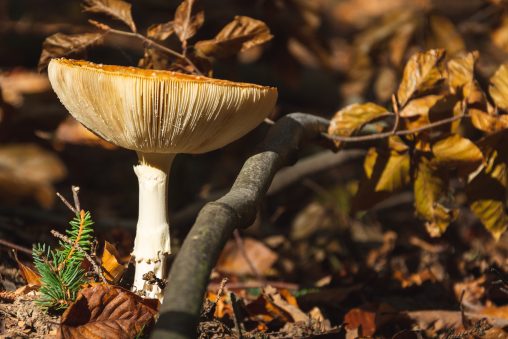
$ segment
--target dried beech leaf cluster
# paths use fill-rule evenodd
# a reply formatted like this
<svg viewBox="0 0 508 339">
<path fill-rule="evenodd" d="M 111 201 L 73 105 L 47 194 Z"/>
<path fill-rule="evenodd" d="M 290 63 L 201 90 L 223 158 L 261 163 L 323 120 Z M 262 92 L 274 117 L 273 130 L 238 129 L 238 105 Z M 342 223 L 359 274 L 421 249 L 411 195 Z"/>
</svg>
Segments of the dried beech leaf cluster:
<svg viewBox="0 0 508 339">
<path fill-rule="evenodd" d="M 147 30 L 146 36 L 139 33 L 132 16 L 130 3 L 120 0 L 84 0 L 84 11 L 93 13 L 104 14 L 123 23 L 129 27 L 130 31 L 117 30 L 104 23 L 90 20 L 91 24 L 98 28 L 100 32 L 69 35 L 58 33 L 47 38 L 43 45 L 43 49 L 39 62 L 39 70 L 46 68 L 51 58 L 64 57 L 76 57 L 82 55 L 88 47 L 99 44 L 103 41 L 105 34 L 115 34 L 126 35 L 140 40 L 144 45 L 144 54 L 138 63 L 138 67 L 153 69 L 165 69 L 187 73 L 213 76 L 212 65 L 214 60 L 231 57 L 240 52 L 265 43 L 272 39 L 269 28 L 264 22 L 245 16 L 237 16 L 218 33 L 213 39 L 191 42 L 205 21 L 205 12 L 196 8 L 196 0 L 183 0 L 176 10 L 173 19 L 167 22 L 150 26 Z M 160 44 L 174 36 L 178 41 L 182 50 L 176 51 Z"/>
<path fill-rule="evenodd" d="M 366 126 L 383 130 L 393 129 L 393 133 L 376 147 L 370 148 L 364 162 L 365 175 L 359 187 L 354 204 L 355 210 L 364 210 L 407 186 L 412 185 L 416 212 L 425 220 L 428 233 L 434 237 L 443 234 L 449 224 L 457 218 L 459 205 L 455 199 L 455 192 L 462 190 L 466 193 L 468 205 L 494 237 L 498 239 L 507 227 L 507 216 L 505 210 L 505 199 L 507 188 L 507 153 L 504 146 L 508 136 L 508 73 L 506 65 L 502 65 L 490 79 L 488 93 L 482 90 L 474 75 L 475 63 L 479 57 L 478 53 L 463 53 L 449 58 L 444 50 L 435 49 L 413 55 L 405 66 L 402 79 L 394 97 L 393 107 L 389 110 L 372 103 L 354 104 L 340 110 L 334 115 L 328 134 L 347 137 L 360 133 L 373 133 L 366 130 Z M 439 121 L 450 121 L 433 128 L 425 128 Z M 460 187 L 452 186 L 450 180 L 459 178 Z M 464 135 L 470 130 L 477 131 L 467 135 L 478 135 L 473 140 Z M 336 146 L 343 147 L 340 138 Z"/>
</svg>

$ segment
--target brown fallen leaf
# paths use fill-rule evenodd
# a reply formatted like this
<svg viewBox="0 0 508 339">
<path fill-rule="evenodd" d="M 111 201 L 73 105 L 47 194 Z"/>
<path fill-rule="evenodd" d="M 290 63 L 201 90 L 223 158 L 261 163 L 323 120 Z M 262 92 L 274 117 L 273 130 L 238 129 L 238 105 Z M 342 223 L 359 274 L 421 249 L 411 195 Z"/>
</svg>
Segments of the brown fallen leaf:
<svg viewBox="0 0 508 339">
<path fill-rule="evenodd" d="M 236 54 L 241 51 L 244 51 L 267 42 L 273 38 L 268 27 L 264 22 L 245 16 L 236 16 L 234 20 L 228 24 L 216 35 L 214 39 L 209 40 L 199 41 L 195 44 L 195 48 L 198 53 L 204 56 L 214 58 L 225 58 Z"/>
<path fill-rule="evenodd" d="M 274 287 L 268 286 L 263 290 L 263 294 L 276 306 L 288 314 L 289 314 L 293 322 L 308 322 L 310 317 L 306 314 L 299 308 L 295 298 L 286 290 L 282 290 L 279 293 Z"/>
<path fill-rule="evenodd" d="M 30 286 L 41 286 L 40 275 L 28 266 L 22 263 L 16 256 L 16 261 L 20 270 L 20 272 L 24 279 L 27 283 Z"/>
<path fill-rule="evenodd" d="M 498 108 L 503 110 L 508 111 L 508 64 L 502 64 L 498 69 L 492 77 L 491 76 L 490 83 L 489 92 L 494 102 Z"/>
<path fill-rule="evenodd" d="M 353 308 L 347 312 L 344 318 L 345 327 L 347 332 L 353 332 L 360 336 L 372 336 L 376 331 L 376 314 L 375 310 L 370 310 L 357 308 Z"/>
<path fill-rule="evenodd" d="M 57 149 L 62 148 L 64 144 L 72 144 L 92 146 L 99 146 L 108 150 L 116 149 L 117 147 L 98 136 L 86 128 L 71 116 L 62 121 L 54 133 L 50 138 Z"/>
<path fill-rule="evenodd" d="M 49 81 L 46 75 L 26 70 L 21 69 L 9 72 L 0 72 L 0 88 L 5 102 L 16 107 L 22 106 L 24 100 L 23 96 L 26 94 L 41 93 L 48 91 L 50 87 Z"/>
<path fill-rule="evenodd" d="M 147 330 L 154 322 L 154 318 L 157 312 L 156 310 L 149 306 L 145 300 L 133 293 L 120 287 L 116 286 L 101 284 L 95 284 L 80 291 L 75 302 L 71 304 L 62 316 L 60 330 L 58 334 L 58 338 L 65 339 L 93 339 L 108 338 L 115 339 L 132 338 Z"/>
<path fill-rule="evenodd" d="M 134 22 L 132 18 L 131 9 L 131 4 L 121 0 L 84 0 L 84 11 L 105 14 L 110 16 L 125 23 L 131 30 L 131 31 L 136 32 L 136 27 Z"/>
<path fill-rule="evenodd" d="M 22 199 L 33 198 L 42 206 L 48 208 L 52 205 L 55 195 L 52 183 L 64 178 L 66 174 L 66 168 L 60 159 L 54 154 L 45 150 L 34 144 L 12 144 L 10 145 L 0 146 L 0 201 L 13 205 Z"/>
<path fill-rule="evenodd" d="M 44 40 L 42 52 L 38 64 L 38 70 L 41 71 L 46 68 L 52 58 L 67 57 L 82 53 L 88 47 L 101 43 L 104 36 L 104 33 L 89 33 L 69 35 L 57 33 L 50 36 Z"/>
<path fill-rule="evenodd" d="M 221 272 L 232 273 L 239 275 L 244 275 L 253 274 L 247 262 L 238 247 L 235 241 L 233 239 L 227 243 L 222 252 L 217 264 L 216 269 Z M 260 274 L 267 274 L 278 258 L 277 254 L 261 242 L 251 238 L 244 238 L 243 243 L 244 249 L 251 262 Z"/>
<path fill-rule="evenodd" d="M 103 269 L 104 276 L 109 283 L 116 284 L 122 278 L 123 274 L 126 269 L 126 265 L 120 263 L 120 256 L 115 246 L 105 240 L 104 249 L 101 258 L 101 265 Z"/>
</svg>

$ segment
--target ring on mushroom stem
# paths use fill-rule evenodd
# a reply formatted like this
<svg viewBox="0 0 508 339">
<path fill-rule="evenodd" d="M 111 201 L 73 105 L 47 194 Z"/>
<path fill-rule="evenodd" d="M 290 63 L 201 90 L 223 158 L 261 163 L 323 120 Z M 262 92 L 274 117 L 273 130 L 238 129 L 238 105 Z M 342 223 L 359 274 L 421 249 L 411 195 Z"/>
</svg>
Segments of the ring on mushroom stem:
<svg viewBox="0 0 508 339">
<path fill-rule="evenodd" d="M 133 289 L 143 290 L 148 297 L 158 297 L 162 302 L 162 292 L 160 286 L 147 284 L 142 275 L 152 271 L 159 280 L 167 277 L 167 258 L 170 253 L 170 243 L 167 207 L 167 189 L 170 168 L 176 153 L 202 153 L 217 149 L 241 137 L 262 122 L 274 107 L 277 97 L 276 88 L 209 78 L 166 71 L 148 70 L 131 67 L 95 64 L 90 62 L 65 59 L 52 59 L 49 65 L 48 73 L 51 84 L 61 102 L 74 117 L 85 126 L 109 142 L 137 152 L 140 163 L 133 167 L 139 182 L 139 214 L 134 248 L 132 253 L 136 261 L 136 269 Z"/>
</svg>

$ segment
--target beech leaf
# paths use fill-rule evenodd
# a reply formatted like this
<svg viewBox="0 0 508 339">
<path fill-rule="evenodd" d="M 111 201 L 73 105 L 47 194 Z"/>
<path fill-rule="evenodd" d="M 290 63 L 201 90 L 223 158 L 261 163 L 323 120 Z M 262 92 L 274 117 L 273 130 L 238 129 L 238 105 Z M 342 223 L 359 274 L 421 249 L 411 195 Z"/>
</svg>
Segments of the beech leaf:
<svg viewBox="0 0 508 339">
<path fill-rule="evenodd" d="M 432 143 L 432 152 L 435 157 L 434 161 L 440 165 L 457 166 L 465 165 L 469 167 L 476 167 L 483 161 L 483 155 L 481 151 L 472 141 L 457 134 L 452 134 Z"/>
<path fill-rule="evenodd" d="M 172 21 L 168 21 L 170 22 L 158 24 L 150 26 L 147 30 L 147 36 L 150 38 L 162 41 L 165 40 L 171 36 L 175 31 L 174 22 Z"/>
<path fill-rule="evenodd" d="M 447 65 L 448 75 L 448 83 L 450 87 L 452 93 L 456 93 L 460 91 L 465 86 L 474 82 L 474 67 L 479 55 L 477 52 L 471 52 L 454 58 L 448 61 Z"/>
<path fill-rule="evenodd" d="M 38 69 L 41 71 L 46 68 L 52 58 L 65 57 L 81 53 L 88 47 L 99 43 L 103 40 L 104 33 L 89 33 L 69 35 L 57 33 L 50 36 L 43 41 L 43 49 L 39 60 Z"/>
<path fill-rule="evenodd" d="M 364 169 L 366 178 L 362 180 L 353 202 L 353 210 L 355 211 L 367 209 L 401 189 L 409 184 L 410 180 L 410 159 L 407 151 L 407 147 L 402 143 L 398 137 L 391 137 L 387 145 L 369 149 L 364 161 Z"/>
<path fill-rule="evenodd" d="M 488 145 L 486 146 L 487 158 L 485 163 L 476 175 L 472 175 L 466 187 L 466 191 L 470 208 L 494 237 L 498 239 L 507 228 L 508 224 L 508 217 L 505 210 L 506 192 L 508 181 L 508 175 L 507 166 L 508 156 L 507 152 L 503 150 L 503 146 L 506 142 L 506 136 L 501 136 L 501 141 L 497 140 L 499 135 L 494 135 L 485 139 L 487 144 L 494 140 L 494 145 Z"/>
<path fill-rule="evenodd" d="M 441 236 L 446 230 L 451 221 L 455 220 L 457 212 L 444 206 L 441 200 L 447 200 L 448 188 L 448 177 L 445 171 L 434 164 L 431 159 L 424 155 L 419 155 L 417 158 L 417 167 L 415 172 L 414 189 L 415 206 L 417 213 L 426 220 L 426 227 L 430 236 L 434 237 Z"/>
<path fill-rule="evenodd" d="M 489 92 L 497 107 L 503 110 L 508 111 L 508 64 L 502 64 L 498 69 L 492 77 L 491 76 L 490 83 Z"/>
<path fill-rule="evenodd" d="M 445 55 L 444 50 L 436 49 L 435 49 L 424 52 L 417 53 L 411 57 L 404 68 L 403 77 L 398 89 L 397 96 L 399 105 L 402 107 L 416 94 L 426 92 L 433 88 L 436 84 L 445 79 L 444 59 Z"/>
<path fill-rule="evenodd" d="M 234 20 L 228 24 L 216 35 L 214 39 L 196 42 L 195 48 L 198 53 L 207 57 L 218 58 L 225 58 L 237 54 L 238 52 L 247 50 L 255 46 L 265 43 L 273 38 L 268 27 L 264 22 L 245 16 L 236 16 Z"/>
<path fill-rule="evenodd" d="M 422 116 L 428 116 L 429 112 L 440 100 L 444 99 L 444 95 L 428 95 L 422 97 L 413 99 L 408 102 L 400 113 L 400 116 L 404 118 L 408 118 L 417 116 L 421 115 Z"/>
<path fill-rule="evenodd" d="M 126 268 L 125 265 L 120 263 L 120 256 L 115 246 L 105 240 L 104 249 L 101 258 L 101 265 L 103 269 L 104 276 L 109 283 L 116 284 L 121 278 Z"/>
<path fill-rule="evenodd" d="M 361 130 L 362 127 L 376 119 L 388 116 L 392 114 L 383 107 L 372 103 L 365 103 L 361 104 L 352 104 L 336 112 L 330 123 L 328 134 L 340 136 L 350 136 Z M 335 141 L 335 144 L 339 147 L 342 143 L 339 141 Z"/>
<path fill-rule="evenodd" d="M 136 32 L 136 27 L 132 17 L 131 10 L 131 4 L 121 0 L 84 0 L 84 10 L 88 12 L 99 13 L 105 14 L 110 16 L 125 23 L 131 30 L 131 31 Z"/>
<path fill-rule="evenodd" d="M 140 334 L 140 332 L 153 324 L 157 311 L 148 305 L 148 301 L 133 293 L 120 287 L 116 286 L 101 284 L 97 284 L 82 289 L 79 293 L 75 302 L 69 306 L 62 316 L 60 330 L 58 337 L 62 339 L 88 339 L 111 338 L 133 338 Z"/>
<path fill-rule="evenodd" d="M 187 40 L 194 36 L 197 32 L 204 22 L 204 12 L 200 11 L 193 15 L 193 6 L 196 0 L 184 0 L 178 7 L 176 10 L 174 19 L 173 24 L 173 28 L 177 36 L 185 47 L 187 43 Z"/>
</svg>

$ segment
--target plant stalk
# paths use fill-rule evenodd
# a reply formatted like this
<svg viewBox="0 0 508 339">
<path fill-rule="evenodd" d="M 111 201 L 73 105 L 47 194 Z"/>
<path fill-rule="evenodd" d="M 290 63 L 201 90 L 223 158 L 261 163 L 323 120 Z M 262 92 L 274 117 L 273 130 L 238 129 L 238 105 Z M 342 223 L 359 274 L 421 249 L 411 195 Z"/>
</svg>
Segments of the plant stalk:
<svg viewBox="0 0 508 339">
<path fill-rule="evenodd" d="M 138 178 L 139 186 L 139 213 L 134 248 L 132 254 L 136 263 L 133 289 L 136 293 L 142 291 L 145 297 L 158 298 L 162 303 L 162 289 L 156 284 L 142 278 L 146 273 L 153 272 L 157 278 L 165 280 L 167 273 L 167 261 L 171 252 L 167 200 L 168 184 L 170 169 L 175 154 L 149 153 L 138 152 L 139 164 L 134 167 L 134 171 Z"/>
</svg>

